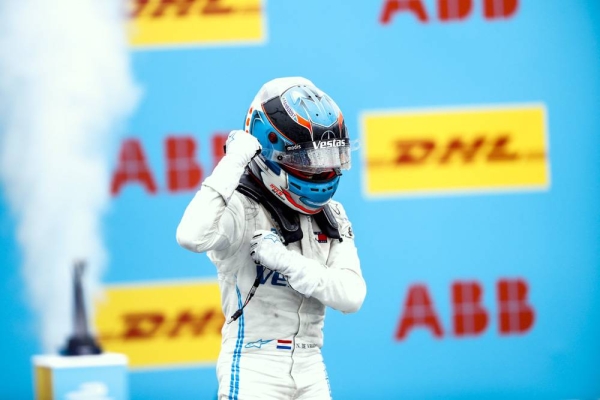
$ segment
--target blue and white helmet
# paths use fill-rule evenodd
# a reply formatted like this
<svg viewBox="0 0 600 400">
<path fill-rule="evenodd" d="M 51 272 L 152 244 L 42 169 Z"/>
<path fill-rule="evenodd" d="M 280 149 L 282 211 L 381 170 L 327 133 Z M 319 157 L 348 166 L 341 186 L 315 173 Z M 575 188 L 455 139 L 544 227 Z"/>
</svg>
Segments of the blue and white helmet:
<svg viewBox="0 0 600 400">
<path fill-rule="evenodd" d="M 350 168 L 350 141 L 341 111 L 332 99 L 307 79 L 299 77 L 277 78 L 266 83 L 260 90 L 252 102 L 245 121 L 245 130 L 257 138 L 262 147 L 261 154 L 253 159 L 250 165 L 252 171 L 277 198 L 296 211 L 307 214 L 317 214 L 331 199 L 337 189 L 342 170 Z"/>
</svg>

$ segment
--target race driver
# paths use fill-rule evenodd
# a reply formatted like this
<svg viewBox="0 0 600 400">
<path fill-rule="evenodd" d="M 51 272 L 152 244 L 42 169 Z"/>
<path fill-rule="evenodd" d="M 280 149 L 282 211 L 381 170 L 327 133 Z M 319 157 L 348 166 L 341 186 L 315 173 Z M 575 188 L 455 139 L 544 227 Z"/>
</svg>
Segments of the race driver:
<svg viewBox="0 0 600 400">
<path fill-rule="evenodd" d="M 331 399 L 326 368 L 321 354 L 325 308 L 330 307 L 347 314 L 360 310 L 366 294 L 366 285 L 363 279 L 351 224 L 342 205 L 332 199 L 343 171 L 350 168 L 351 144 L 341 111 L 330 97 L 304 77 L 276 78 L 264 84 L 254 99 L 246 116 L 244 130 L 231 131 L 226 144 L 226 153 L 188 205 L 177 229 L 177 241 L 183 247 L 194 252 L 206 253 L 217 269 L 223 311 L 226 321 L 222 329 L 222 345 L 217 365 L 220 399 Z"/>
</svg>

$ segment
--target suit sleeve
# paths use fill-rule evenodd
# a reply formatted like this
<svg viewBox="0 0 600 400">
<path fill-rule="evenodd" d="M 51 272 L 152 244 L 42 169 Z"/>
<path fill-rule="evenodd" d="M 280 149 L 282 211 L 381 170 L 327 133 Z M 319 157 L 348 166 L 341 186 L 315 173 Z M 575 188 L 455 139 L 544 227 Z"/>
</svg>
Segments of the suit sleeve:
<svg viewBox="0 0 600 400">
<path fill-rule="evenodd" d="M 206 178 L 201 187 L 188 205 L 177 228 L 176 235 L 177 242 L 183 247 L 191 251 L 200 253 L 212 250 L 222 251 L 232 247 L 234 243 L 239 242 L 243 234 L 244 209 L 239 198 L 233 195 L 244 169 L 243 165 L 226 155 L 215 168 L 212 174 Z"/>
<path fill-rule="evenodd" d="M 356 312 L 360 309 L 366 296 L 366 283 L 362 275 L 358 253 L 355 245 L 352 227 L 341 204 L 336 202 L 332 206 L 339 214 L 340 233 L 344 241 L 332 240 L 327 265 L 318 284 L 312 293 L 312 297 L 316 298 L 326 305 L 330 307 L 346 313 Z"/>
<path fill-rule="evenodd" d="M 343 241 L 334 240 L 331 244 L 328 257 L 326 261 L 326 265 L 322 265 L 320 261 L 305 256 L 299 253 L 292 251 L 283 252 L 277 264 L 284 267 L 278 269 L 286 276 L 291 287 L 305 296 L 315 298 L 325 305 L 345 313 L 351 313 L 359 310 L 366 296 L 366 284 L 362 276 L 358 254 L 354 242 L 354 237 L 351 226 L 342 207 L 339 203 L 333 202 L 335 209 Z M 307 232 L 309 228 L 302 229 Z"/>
<path fill-rule="evenodd" d="M 226 250 L 239 241 L 242 234 L 242 228 L 239 221 L 243 221 L 243 208 L 237 198 L 232 198 L 227 205 L 222 196 L 212 188 L 203 185 L 188 205 L 177 228 L 176 235 L 177 242 L 184 248 L 194 252 L 200 253 L 212 250 Z"/>
</svg>

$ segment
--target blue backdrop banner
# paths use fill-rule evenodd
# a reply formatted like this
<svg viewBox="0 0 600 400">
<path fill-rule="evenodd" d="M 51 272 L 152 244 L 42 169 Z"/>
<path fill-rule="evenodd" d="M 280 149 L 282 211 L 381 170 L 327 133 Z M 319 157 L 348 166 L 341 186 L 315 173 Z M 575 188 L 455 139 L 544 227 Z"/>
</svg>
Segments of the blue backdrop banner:
<svg viewBox="0 0 600 400">
<path fill-rule="evenodd" d="M 142 89 L 142 98 L 112 154 L 110 184 L 111 206 L 102 223 L 110 261 L 102 279 L 107 296 L 94 302 L 93 314 L 99 340 L 106 349 L 130 356 L 129 392 L 132 399 L 212 399 L 217 393 L 215 366 L 223 320 L 215 270 L 208 258 L 179 248 L 174 232 L 187 204 L 223 154 L 223 143 L 230 129 L 242 129 L 248 106 L 263 83 L 279 76 L 305 76 L 333 97 L 343 112 L 352 139 L 359 139 L 361 149 L 353 153 L 352 169 L 344 173 L 335 198 L 343 203 L 353 225 L 368 293 L 361 311 L 347 316 L 329 309 L 326 320 L 324 354 L 335 399 L 522 398 L 568 399 L 600 397 L 600 89 L 600 5 L 597 1 L 487 0 L 266 1 L 262 0 L 181 1 L 177 7 L 164 0 L 131 1 L 130 40 L 134 74 Z M 30 356 L 40 352 L 38 333 L 29 328 L 34 319 L 23 293 L 15 223 L 5 203 L 0 203 L 0 278 L 5 294 L 0 313 L 0 349 L 9 382 L 3 383 L 6 399 L 29 398 L 32 384 Z"/>
</svg>

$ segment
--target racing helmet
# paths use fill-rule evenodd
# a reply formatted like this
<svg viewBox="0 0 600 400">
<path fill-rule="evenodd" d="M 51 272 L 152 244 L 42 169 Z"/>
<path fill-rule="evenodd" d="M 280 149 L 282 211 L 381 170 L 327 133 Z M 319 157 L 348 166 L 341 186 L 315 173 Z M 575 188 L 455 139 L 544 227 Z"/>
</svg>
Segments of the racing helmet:
<svg viewBox="0 0 600 400">
<path fill-rule="evenodd" d="M 263 85 L 250 106 L 245 123 L 245 131 L 256 137 L 262 146 L 262 151 L 250 164 L 251 171 L 275 197 L 294 210 L 306 214 L 316 214 L 330 201 L 337 189 L 342 171 L 350 168 L 350 142 L 342 113 L 334 101 L 310 81 L 301 77 L 287 77 L 272 80 Z"/>
</svg>

